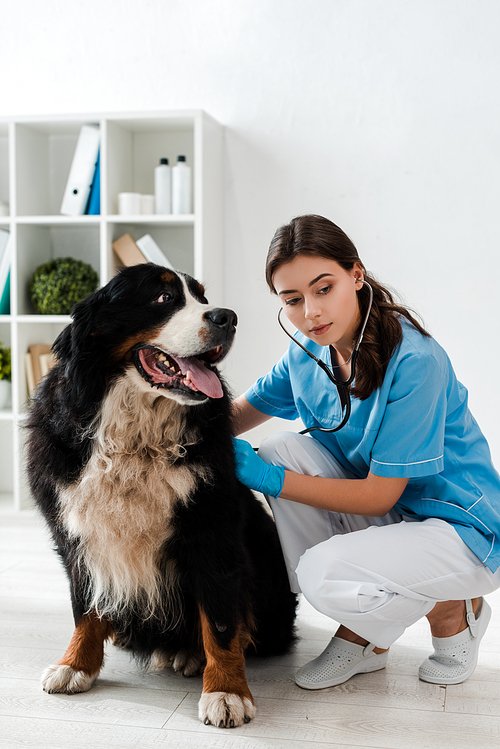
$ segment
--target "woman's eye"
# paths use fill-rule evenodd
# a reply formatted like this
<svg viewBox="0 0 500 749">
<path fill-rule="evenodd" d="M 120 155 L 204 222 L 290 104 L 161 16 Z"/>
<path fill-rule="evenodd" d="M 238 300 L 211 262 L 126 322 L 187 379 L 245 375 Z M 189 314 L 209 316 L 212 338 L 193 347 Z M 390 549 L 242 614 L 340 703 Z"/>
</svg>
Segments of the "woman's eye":
<svg viewBox="0 0 500 749">
<path fill-rule="evenodd" d="M 327 286 L 322 288 L 317 292 L 320 294 L 327 294 L 330 290 L 332 288 L 331 285 L 329 285 Z"/>
<path fill-rule="evenodd" d="M 159 297 L 155 300 L 155 303 L 159 304 L 163 304 L 172 300 L 172 295 L 167 292 L 162 292 Z"/>
<path fill-rule="evenodd" d="M 288 306 L 292 306 L 296 304 L 300 301 L 298 298 L 293 298 L 295 299 L 291 299 L 285 300 L 285 305 Z"/>
</svg>

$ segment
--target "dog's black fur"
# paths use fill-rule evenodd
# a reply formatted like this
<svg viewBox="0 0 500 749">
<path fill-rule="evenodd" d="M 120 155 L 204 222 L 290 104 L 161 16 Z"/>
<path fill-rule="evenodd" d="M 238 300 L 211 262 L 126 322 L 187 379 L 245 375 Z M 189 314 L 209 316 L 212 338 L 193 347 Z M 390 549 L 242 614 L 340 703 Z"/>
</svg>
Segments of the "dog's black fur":
<svg viewBox="0 0 500 749">
<path fill-rule="evenodd" d="M 74 692 L 88 689 L 100 670 L 99 658 L 87 657 L 76 641 L 83 636 L 88 650 L 110 637 L 147 663 L 154 656 L 186 672 L 207 659 L 203 691 L 213 699 L 199 708 L 201 720 L 223 726 L 239 725 L 253 716 L 251 694 L 242 686 L 241 667 L 229 658 L 245 651 L 264 655 L 285 653 L 293 643 L 296 597 L 291 593 L 275 525 L 259 501 L 235 476 L 229 393 L 215 366 L 230 349 L 237 321 L 233 311 L 209 307 L 202 286 L 191 277 L 150 264 L 125 268 L 105 286 L 74 307 L 72 323 L 59 335 L 53 347 L 58 362 L 42 382 L 31 405 L 28 423 L 28 475 L 33 497 L 46 519 L 69 580 L 77 635 L 58 668 L 85 672 L 88 678 L 76 684 L 70 677 L 42 678 L 46 691 Z M 182 435 L 196 434 L 195 440 L 185 439 L 180 451 L 167 460 L 167 472 L 183 466 L 196 478 L 187 501 L 173 501 L 170 525 L 155 556 L 161 596 L 153 605 L 140 593 L 118 606 L 105 600 L 104 615 L 93 599 L 94 581 L 78 533 L 70 529 L 60 499 L 68 490 L 78 499 L 79 483 L 96 449 L 96 432 L 102 424 L 102 407 L 111 390 L 127 377 L 138 387 L 136 398 L 154 410 L 168 402 L 182 422 Z M 158 383 L 143 368 L 145 352 L 165 350 L 169 335 L 182 342 L 182 333 L 175 325 L 189 319 L 193 344 L 186 344 L 181 352 L 169 350 L 174 357 L 195 356 L 205 358 L 205 369 L 217 375 L 222 383 L 222 397 L 206 396 L 181 377 Z M 177 574 L 174 593 L 168 570 L 173 562 Z M 230 700 L 236 694 L 245 705 L 235 710 Z M 199 313 L 198 352 L 193 324 Z M 226 676 L 216 677 L 217 668 Z M 95 502 L 100 502 L 97 485 Z"/>
</svg>

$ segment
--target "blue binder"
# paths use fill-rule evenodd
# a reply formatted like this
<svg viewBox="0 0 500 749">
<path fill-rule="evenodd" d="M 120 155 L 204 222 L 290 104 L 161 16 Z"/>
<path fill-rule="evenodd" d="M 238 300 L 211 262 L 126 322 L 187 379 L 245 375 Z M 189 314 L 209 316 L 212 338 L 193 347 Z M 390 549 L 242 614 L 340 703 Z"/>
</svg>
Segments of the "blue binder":
<svg viewBox="0 0 500 749">
<path fill-rule="evenodd" d="M 100 153 L 99 151 L 97 158 L 96 166 L 94 176 L 86 209 L 85 214 L 90 215 L 100 215 L 101 212 L 100 207 Z"/>
</svg>

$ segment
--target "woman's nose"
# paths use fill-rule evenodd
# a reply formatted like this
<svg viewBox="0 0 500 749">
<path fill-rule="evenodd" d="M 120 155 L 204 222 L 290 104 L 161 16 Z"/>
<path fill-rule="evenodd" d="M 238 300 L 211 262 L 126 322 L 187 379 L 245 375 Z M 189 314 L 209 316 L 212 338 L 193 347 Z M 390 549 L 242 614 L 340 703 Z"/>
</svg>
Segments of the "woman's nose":
<svg viewBox="0 0 500 749">
<path fill-rule="evenodd" d="M 313 319 L 317 317 L 321 314 L 321 306 L 317 300 L 305 298 L 305 315 L 306 319 Z"/>
</svg>

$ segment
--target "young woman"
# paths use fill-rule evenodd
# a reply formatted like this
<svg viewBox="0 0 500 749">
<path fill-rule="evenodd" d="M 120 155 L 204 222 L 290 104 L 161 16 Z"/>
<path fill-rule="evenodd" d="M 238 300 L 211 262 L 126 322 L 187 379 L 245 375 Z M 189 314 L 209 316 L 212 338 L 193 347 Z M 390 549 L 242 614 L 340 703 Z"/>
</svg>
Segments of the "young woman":
<svg viewBox="0 0 500 749">
<path fill-rule="evenodd" d="M 367 273 L 353 244 L 340 228 L 323 217 L 307 214 L 278 229 L 272 241 L 266 262 L 266 278 L 271 291 L 279 296 L 285 316 L 297 331 L 288 351 L 272 369 L 234 402 L 236 433 L 241 434 L 274 416 L 289 419 L 301 418 L 309 433 L 280 432 L 262 443 L 257 454 L 247 441 L 234 439 L 239 479 L 252 489 L 266 493 L 273 510 L 293 591 L 302 593 L 315 608 L 341 624 L 325 651 L 297 671 L 295 683 L 308 690 L 338 685 L 357 673 L 383 669 L 387 662 L 389 646 L 411 625 L 426 615 L 430 624 L 434 652 L 419 668 L 420 679 L 439 684 L 459 684 L 472 674 L 477 662 L 479 644 L 492 613 L 483 596 L 500 587 L 500 477 L 492 465 L 488 444 L 467 407 L 467 391 L 457 380 L 446 353 L 404 306 L 397 306 L 388 290 Z M 348 387 L 336 386 L 303 348 L 329 367 L 337 381 L 353 380 Z"/>
</svg>

